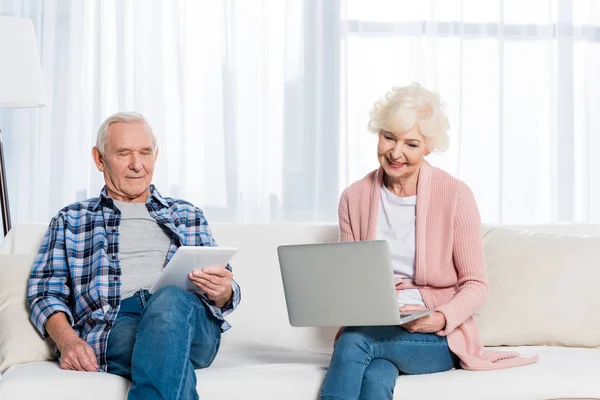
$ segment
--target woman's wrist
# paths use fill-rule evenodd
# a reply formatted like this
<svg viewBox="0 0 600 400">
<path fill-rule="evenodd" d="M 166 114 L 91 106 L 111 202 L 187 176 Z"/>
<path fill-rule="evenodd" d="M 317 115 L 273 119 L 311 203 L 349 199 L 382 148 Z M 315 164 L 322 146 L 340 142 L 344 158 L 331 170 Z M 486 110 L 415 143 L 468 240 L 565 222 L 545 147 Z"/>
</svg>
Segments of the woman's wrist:
<svg viewBox="0 0 600 400">
<path fill-rule="evenodd" d="M 441 326 L 439 330 L 440 331 L 445 329 L 447 321 L 446 320 L 445 316 L 442 312 L 438 311 L 435 311 L 436 315 L 437 313 L 437 318 L 438 318 L 440 322 L 440 326 Z"/>
</svg>

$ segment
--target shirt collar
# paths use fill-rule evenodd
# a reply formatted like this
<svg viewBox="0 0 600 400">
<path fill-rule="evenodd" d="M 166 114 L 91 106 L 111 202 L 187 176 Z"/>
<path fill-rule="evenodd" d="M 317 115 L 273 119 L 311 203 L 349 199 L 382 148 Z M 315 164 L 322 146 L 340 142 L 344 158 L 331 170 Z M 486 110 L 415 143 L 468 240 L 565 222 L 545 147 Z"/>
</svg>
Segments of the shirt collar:
<svg viewBox="0 0 600 400">
<path fill-rule="evenodd" d="M 93 209 L 94 211 L 98 209 L 103 202 L 111 208 L 114 206 L 113 199 L 108 196 L 107 189 L 105 185 L 101 191 L 96 203 L 94 205 Z M 146 203 L 147 203 L 153 199 L 165 207 L 169 207 L 169 206 L 166 200 L 160 193 L 152 183 L 149 188 L 150 192 L 150 195 Z"/>
</svg>

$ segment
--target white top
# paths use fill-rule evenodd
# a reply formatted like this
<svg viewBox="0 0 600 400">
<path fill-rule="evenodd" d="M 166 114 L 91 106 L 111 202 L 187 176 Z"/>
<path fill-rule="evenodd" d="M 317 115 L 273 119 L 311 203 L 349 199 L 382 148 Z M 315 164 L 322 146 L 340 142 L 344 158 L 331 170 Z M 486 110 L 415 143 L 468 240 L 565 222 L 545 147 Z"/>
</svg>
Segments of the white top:
<svg viewBox="0 0 600 400">
<path fill-rule="evenodd" d="M 402 197 L 397 196 L 384 186 L 381 190 L 381 198 L 375 239 L 388 241 L 392 260 L 392 266 L 395 277 L 400 277 L 406 280 L 413 280 L 415 272 L 416 214 L 416 196 Z M 419 289 L 405 289 L 398 292 L 398 306 L 409 304 L 425 305 Z"/>
</svg>

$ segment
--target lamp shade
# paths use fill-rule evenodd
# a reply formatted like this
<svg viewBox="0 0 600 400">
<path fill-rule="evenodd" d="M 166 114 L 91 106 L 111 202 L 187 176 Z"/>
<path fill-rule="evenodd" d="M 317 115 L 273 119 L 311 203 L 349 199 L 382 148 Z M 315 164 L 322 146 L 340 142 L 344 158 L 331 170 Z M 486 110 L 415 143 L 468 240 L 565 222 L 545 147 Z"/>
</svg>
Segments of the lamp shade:
<svg viewBox="0 0 600 400">
<path fill-rule="evenodd" d="M 32 20 L 15 17 L 0 16 L 0 108 L 16 108 L 45 106 L 45 93 L 38 49 Z"/>
</svg>

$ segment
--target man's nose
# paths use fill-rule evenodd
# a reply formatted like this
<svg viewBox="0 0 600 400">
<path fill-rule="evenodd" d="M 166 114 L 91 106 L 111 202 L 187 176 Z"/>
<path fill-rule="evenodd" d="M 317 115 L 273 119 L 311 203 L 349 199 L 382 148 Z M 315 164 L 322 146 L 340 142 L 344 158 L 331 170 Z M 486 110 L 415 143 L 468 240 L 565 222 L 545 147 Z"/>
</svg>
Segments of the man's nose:
<svg viewBox="0 0 600 400">
<path fill-rule="evenodd" d="M 129 168 L 133 170 L 138 171 L 142 169 L 143 167 L 141 160 L 141 158 L 138 154 L 134 152 L 131 156 Z"/>
</svg>

